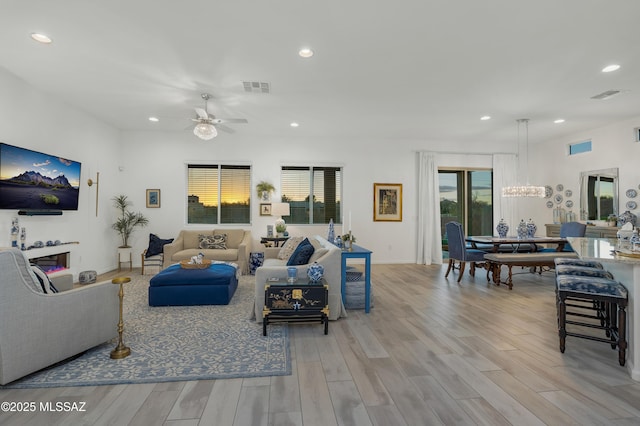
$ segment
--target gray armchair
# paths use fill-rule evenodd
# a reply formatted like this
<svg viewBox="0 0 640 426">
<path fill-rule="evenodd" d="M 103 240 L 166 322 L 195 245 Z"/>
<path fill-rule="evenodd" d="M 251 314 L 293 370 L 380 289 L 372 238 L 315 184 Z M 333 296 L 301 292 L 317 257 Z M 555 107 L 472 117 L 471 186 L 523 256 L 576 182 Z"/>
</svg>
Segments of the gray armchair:
<svg viewBox="0 0 640 426">
<path fill-rule="evenodd" d="M 77 354 L 107 341 L 117 336 L 117 326 L 119 318 L 119 310 L 118 287 L 109 281 L 85 286 L 53 294 L 44 294 L 23 252 L 14 249 L 0 251 L 0 344 L 0 384 L 3 385 Z"/>
</svg>

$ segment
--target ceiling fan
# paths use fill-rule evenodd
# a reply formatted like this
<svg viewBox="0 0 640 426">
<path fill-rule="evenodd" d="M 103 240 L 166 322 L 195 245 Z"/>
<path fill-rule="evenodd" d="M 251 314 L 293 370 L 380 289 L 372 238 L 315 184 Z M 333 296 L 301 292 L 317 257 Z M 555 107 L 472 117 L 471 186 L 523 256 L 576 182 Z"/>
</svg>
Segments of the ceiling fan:
<svg viewBox="0 0 640 426">
<path fill-rule="evenodd" d="M 228 119 L 217 118 L 212 114 L 207 112 L 208 110 L 208 101 L 211 97 L 211 95 L 207 93 L 202 93 L 201 96 L 205 103 L 205 108 L 195 108 L 195 111 L 198 117 L 190 119 L 197 123 L 193 129 L 193 133 L 200 138 L 204 140 L 209 140 L 217 136 L 217 129 L 230 133 L 234 133 L 233 129 L 225 125 L 225 123 L 248 123 L 248 120 L 241 118 L 226 118 Z"/>
</svg>

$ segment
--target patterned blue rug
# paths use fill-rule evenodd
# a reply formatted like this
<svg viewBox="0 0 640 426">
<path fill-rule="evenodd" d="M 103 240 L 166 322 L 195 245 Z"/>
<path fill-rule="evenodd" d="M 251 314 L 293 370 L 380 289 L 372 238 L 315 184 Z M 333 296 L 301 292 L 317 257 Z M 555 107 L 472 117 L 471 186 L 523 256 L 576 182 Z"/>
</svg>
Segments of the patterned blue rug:
<svg viewBox="0 0 640 426">
<path fill-rule="evenodd" d="M 131 348 L 131 356 L 120 360 L 110 360 L 110 352 L 116 345 L 116 340 L 87 351 L 80 356 L 57 364 L 0 388 L 29 388 L 101 385 L 131 383 L 145 383 L 285 375 L 292 374 L 287 324 L 270 324 L 267 338 L 262 336 L 262 325 L 248 319 L 253 309 L 254 276 L 242 276 L 238 288 L 229 305 L 178 307 L 148 307 L 148 277 L 133 274 L 131 283 L 125 285 L 124 322 L 124 343 Z"/>
</svg>

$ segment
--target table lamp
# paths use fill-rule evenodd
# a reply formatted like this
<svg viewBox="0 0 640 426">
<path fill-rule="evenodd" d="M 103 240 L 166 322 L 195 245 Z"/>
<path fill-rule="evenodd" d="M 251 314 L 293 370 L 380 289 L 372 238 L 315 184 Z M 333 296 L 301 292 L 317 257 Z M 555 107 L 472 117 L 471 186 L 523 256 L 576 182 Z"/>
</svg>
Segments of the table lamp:
<svg viewBox="0 0 640 426">
<path fill-rule="evenodd" d="M 282 216 L 290 216 L 290 207 L 289 203 L 272 203 L 272 210 L 271 212 L 273 216 L 277 216 L 279 218 L 275 222 L 276 233 L 281 234 L 286 230 L 286 225 L 284 219 L 282 219 Z"/>
</svg>

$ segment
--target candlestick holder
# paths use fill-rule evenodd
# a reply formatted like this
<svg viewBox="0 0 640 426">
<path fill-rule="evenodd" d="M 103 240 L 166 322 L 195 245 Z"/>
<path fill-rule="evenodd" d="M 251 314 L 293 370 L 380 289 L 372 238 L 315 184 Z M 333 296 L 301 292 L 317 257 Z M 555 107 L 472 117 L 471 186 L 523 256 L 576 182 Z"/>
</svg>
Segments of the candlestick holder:
<svg viewBox="0 0 640 426">
<path fill-rule="evenodd" d="M 119 337 L 117 346 L 111 351 L 110 356 L 113 359 L 121 359 L 129 356 L 131 352 L 129 347 L 124 345 L 122 337 L 124 329 L 123 316 L 123 305 L 124 293 L 123 284 L 130 282 L 132 280 L 128 277 L 119 277 L 113 279 L 112 283 L 120 286 L 119 291 L 119 320 L 117 328 Z"/>
</svg>

